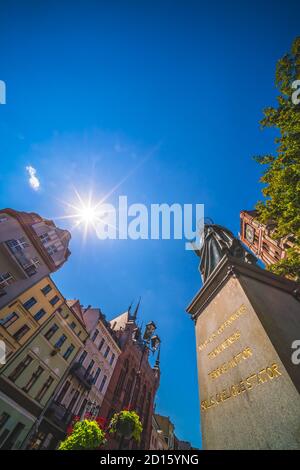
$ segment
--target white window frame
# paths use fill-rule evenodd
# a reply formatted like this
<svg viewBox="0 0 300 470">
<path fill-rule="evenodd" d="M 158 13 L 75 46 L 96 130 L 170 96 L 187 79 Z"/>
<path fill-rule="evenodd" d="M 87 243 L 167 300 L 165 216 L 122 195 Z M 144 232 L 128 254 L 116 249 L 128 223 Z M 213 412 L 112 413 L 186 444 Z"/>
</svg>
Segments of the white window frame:
<svg viewBox="0 0 300 470">
<path fill-rule="evenodd" d="M 23 251 L 26 248 L 30 246 L 25 237 L 19 237 L 21 238 L 8 240 L 10 248 Z"/>
<path fill-rule="evenodd" d="M 15 280 L 15 279 L 11 273 L 9 272 L 1 272 L 0 275 L 0 288 L 3 288 L 8 286 L 12 284 Z"/>
</svg>

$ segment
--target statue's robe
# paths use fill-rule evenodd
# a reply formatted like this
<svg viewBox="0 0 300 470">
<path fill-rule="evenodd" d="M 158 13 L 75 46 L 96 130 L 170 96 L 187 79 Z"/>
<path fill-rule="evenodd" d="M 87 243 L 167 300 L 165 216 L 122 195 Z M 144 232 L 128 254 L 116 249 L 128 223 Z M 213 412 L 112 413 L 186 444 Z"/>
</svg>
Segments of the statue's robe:
<svg viewBox="0 0 300 470">
<path fill-rule="evenodd" d="M 195 250 L 197 255 L 201 258 L 199 269 L 204 283 L 217 266 L 225 254 L 242 259 L 246 262 L 255 264 L 257 260 L 255 256 L 249 253 L 243 246 L 240 241 L 233 234 L 230 230 L 219 225 L 213 224 L 205 224 L 202 240 L 202 245 L 199 250 Z"/>
</svg>

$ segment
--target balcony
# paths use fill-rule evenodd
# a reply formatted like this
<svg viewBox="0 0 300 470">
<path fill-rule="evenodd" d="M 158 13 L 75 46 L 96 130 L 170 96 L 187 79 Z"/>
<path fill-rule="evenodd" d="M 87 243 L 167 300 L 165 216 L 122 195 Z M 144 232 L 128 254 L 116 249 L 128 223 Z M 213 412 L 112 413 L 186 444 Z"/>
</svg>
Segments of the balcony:
<svg viewBox="0 0 300 470">
<path fill-rule="evenodd" d="M 84 368 L 81 363 L 77 362 L 76 361 L 71 368 L 70 373 L 74 375 L 84 386 L 87 390 L 91 390 L 94 379 L 92 375 L 88 373 L 87 369 Z"/>
<path fill-rule="evenodd" d="M 52 402 L 47 411 L 46 414 L 49 419 L 65 431 L 71 422 L 74 415 L 73 414 L 70 410 L 66 409 L 63 405 L 55 401 L 53 402 Z"/>
</svg>

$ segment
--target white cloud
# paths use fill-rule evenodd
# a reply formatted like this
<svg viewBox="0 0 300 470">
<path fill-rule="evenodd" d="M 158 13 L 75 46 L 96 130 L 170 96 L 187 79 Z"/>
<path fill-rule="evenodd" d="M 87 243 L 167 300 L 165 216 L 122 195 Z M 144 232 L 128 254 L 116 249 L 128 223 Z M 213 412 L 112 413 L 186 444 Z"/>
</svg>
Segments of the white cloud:
<svg viewBox="0 0 300 470">
<path fill-rule="evenodd" d="M 29 180 L 28 181 L 31 188 L 36 191 L 40 188 L 40 182 L 37 176 L 36 177 L 37 170 L 33 167 L 29 165 L 30 166 L 26 166 L 26 170 L 29 176 Z"/>
</svg>

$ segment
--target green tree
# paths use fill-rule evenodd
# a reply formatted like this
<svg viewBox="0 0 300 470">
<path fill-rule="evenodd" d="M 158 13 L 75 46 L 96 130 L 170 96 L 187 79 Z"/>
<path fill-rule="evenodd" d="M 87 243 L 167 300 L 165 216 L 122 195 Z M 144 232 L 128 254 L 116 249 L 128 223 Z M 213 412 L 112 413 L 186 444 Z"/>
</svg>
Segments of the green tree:
<svg viewBox="0 0 300 470">
<path fill-rule="evenodd" d="M 294 247 L 288 250 L 287 257 L 278 263 L 269 267 L 270 270 L 281 275 L 300 279 L 300 104 L 293 103 L 292 96 L 295 90 L 292 86 L 293 82 L 300 79 L 300 36 L 294 40 L 290 52 L 278 61 L 276 69 L 276 84 L 279 94 L 277 98 L 277 106 L 264 109 L 264 117 L 261 122 L 262 128 L 275 128 L 280 131 L 274 142 L 277 144 L 276 155 L 265 155 L 254 158 L 266 168 L 260 181 L 265 185 L 262 192 L 265 197 L 264 201 L 259 201 L 256 206 L 261 222 L 266 223 L 273 220 L 276 224 L 275 238 L 292 235 L 294 239 Z"/>
</svg>

